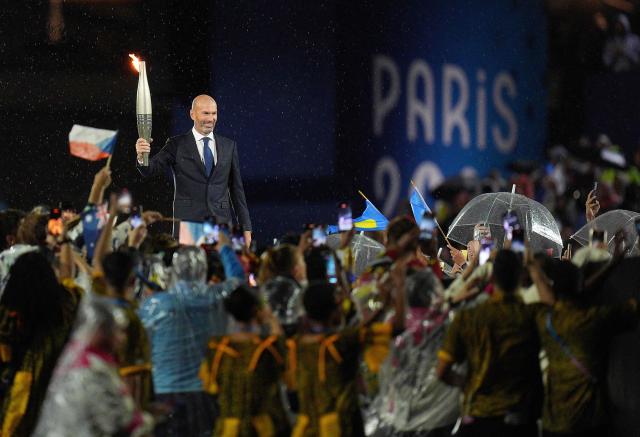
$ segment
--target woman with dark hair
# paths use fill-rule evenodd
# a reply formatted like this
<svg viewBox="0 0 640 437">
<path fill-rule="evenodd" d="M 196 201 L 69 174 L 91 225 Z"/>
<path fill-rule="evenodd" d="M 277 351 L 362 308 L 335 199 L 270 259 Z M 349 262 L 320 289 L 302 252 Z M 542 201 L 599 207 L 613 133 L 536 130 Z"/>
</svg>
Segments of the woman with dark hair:
<svg viewBox="0 0 640 437">
<path fill-rule="evenodd" d="M 44 398 L 47 386 L 58 358 L 67 340 L 76 312 L 80 296 L 80 291 L 64 281 L 65 287 L 59 283 L 54 271 L 45 256 L 37 252 L 30 252 L 19 257 L 10 269 L 9 276 L 0 303 L 0 362 L 1 375 L 0 388 L 1 408 L 0 412 L 2 424 L 0 435 L 27 436 L 32 433 Z"/>
</svg>

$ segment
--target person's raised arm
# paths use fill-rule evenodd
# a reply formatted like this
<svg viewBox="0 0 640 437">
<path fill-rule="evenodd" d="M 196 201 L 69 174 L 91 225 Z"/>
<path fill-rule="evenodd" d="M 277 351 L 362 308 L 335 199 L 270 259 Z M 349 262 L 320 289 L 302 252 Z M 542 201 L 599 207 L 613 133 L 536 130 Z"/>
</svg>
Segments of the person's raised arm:
<svg viewBox="0 0 640 437">
<path fill-rule="evenodd" d="M 59 266 L 60 281 L 68 278 L 70 279 L 74 277 L 74 263 L 72 251 L 71 246 L 71 242 L 67 234 L 67 224 L 63 224 L 62 231 L 60 238 L 60 252 L 59 256 L 60 268 Z"/>
<path fill-rule="evenodd" d="M 379 283 L 379 295 L 384 305 L 376 311 L 371 314 L 368 318 L 362 321 L 362 326 L 368 326 L 378 320 L 387 309 L 390 301 L 394 308 L 393 329 L 393 336 L 400 334 L 405 328 L 406 311 L 405 282 L 407 269 L 407 265 L 411 258 L 411 255 L 406 255 L 396 261 L 388 272 L 384 274 Z"/>
<path fill-rule="evenodd" d="M 585 214 L 587 222 L 593 221 L 597 215 L 600 209 L 600 205 L 597 199 L 595 190 L 591 190 L 588 195 L 585 205 Z"/>
<path fill-rule="evenodd" d="M 527 247 L 525 251 L 524 261 L 525 267 L 528 271 L 531 279 L 538 291 L 540 302 L 550 306 L 554 304 L 556 299 L 551 286 L 551 282 L 542 270 L 539 264 L 535 259 L 531 250 Z"/>
<path fill-rule="evenodd" d="M 225 273 L 226 279 L 235 278 L 243 281 L 246 279 L 244 270 L 238 257 L 232 247 L 228 236 L 225 231 L 221 230 L 219 233 L 218 242 L 216 248 L 220 255 L 221 260 Z"/>
<path fill-rule="evenodd" d="M 110 168 L 105 166 L 97 172 L 94 177 L 94 181 L 92 186 L 88 200 L 88 205 L 97 205 L 102 203 L 105 189 L 110 185 L 111 181 L 111 172 Z"/>
<path fill-rule="evenodd" d="M 176 161 L 177 142 L 171 138 L 167 140 L 164 147 L 152 157 L 149 158 L 149 166 L 142 166 L 142 153 L 150 153 L 151 149 L 150 143 L 143 138 L 139 138 L 136 143 L 136 166 L 140 174 L 144 177 L 149 177 L 157 174 L 161 174 L 172 168 Z"/>
<path fill-rule="evenodd" d="M 102 263 L 103 257 L 111 251 L 111 235 L 114 224 L 117 217 L 118 208 L 117 203 L 117 197 L 113 192 L 110 197 L 109 210 L 109 217 L 102 230 L 99 237 L 94 251 L 92 263 L 94 268 L 94 273 L 103 274 Z"/>
</svg>

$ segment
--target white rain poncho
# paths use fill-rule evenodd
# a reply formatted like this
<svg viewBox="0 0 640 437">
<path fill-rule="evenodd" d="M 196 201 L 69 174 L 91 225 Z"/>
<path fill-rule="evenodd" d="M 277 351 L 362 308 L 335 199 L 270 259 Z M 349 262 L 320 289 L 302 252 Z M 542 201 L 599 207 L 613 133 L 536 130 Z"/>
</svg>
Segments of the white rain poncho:
<svg viewBox="0 0 640 437">
<path fill-rule="evenodd" d="M 222 285 L 208 286 L 205 281 L 207 270 L 206 256 L 203 250 L 197 247 L 183 247 L 174 254 L 172 266 L 173 274 L 173 285 L 165 292 L 156 293 L 144 301 L 139 313 L 150 340 L 152 348 L 153 378 L 155 392 L 160 394 L 202 391 L 202 385 L 197 373 L 206 350 L 208 341 L 212 335 L 221 335 L 226 331 L 227 317 L 223 305 L 223 298 L 240 282 L 232 279 L 225 281 Z"/>
<path fill-rule="evenodd" d="M 366 430 L 368 435 L 377 436 L 392 436 L 399 432 L 423 432 L 454 424 L 459 414 L 460 390 L 442 383 L 436 376 L 435 371 L 438 360 L 437 353 L 441 346 L 448 324 L 449 316 L 443 304 L 443 291 L 439 282 L 431 271 L 422 271 L 409 276 L 407 280 L 407 292 L 409 303 L 405 331 L 394 339 L 390 352 L 379 373 L 379 391 L 366 414 Z"/>
<path fill-rule="evenodd" d="M 118 340 L 123 336 L 127 321 L 125 314 L 110 299 L 89 294 L 83 301 L 73 334 L 60 359 L 49 387 L 34 436 L 39 437 L 96 437 L 117 435 L 128 436 L 141 436 L 153 430 L 153 421 L 150 415 L 138 410 L 132 397 L 119 374 L 115 356 Z"/>
</svg>

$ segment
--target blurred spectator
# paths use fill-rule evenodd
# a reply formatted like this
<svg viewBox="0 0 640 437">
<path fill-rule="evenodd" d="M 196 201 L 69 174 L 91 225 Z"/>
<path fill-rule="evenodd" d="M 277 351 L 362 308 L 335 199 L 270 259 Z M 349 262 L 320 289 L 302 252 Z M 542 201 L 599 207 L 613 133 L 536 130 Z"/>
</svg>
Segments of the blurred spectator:
<svg viewBox="0 0 640 437">
<path fill-rule="evenodd" d="M 536 323 L 542 347 L 545 351 L 548 362 L 542 423 L 545 436 L 606 436 L 611 427 L 606 405 L 605 384 L 609 344 L 615 334 L 634 327 L 638 320 L 638 305 L 635 299 L 616 306 L 588 306 L 582 289 L 579 268 L 570 262 L 556 260 L 549 263 L 548 276 L 540 272 L 538 264 L 530 263 L 529 268 L 531 276 L 543 296 L 550 296 L 550 305 L 536 305 Z"/>
<path fill-rule="evenodd" d="M 244 279 L 243 270 L 227 238 L 221 233 L 219 250 L 226 270 L 233 273 L 221 284 L 210 286 L 206 283 L 207 265 L 205 251 L 197 247 L 182 247 L 174 254 L 173 263 L 174 282 L 167 292 L 160 292 L 145 300 L 139 312 L 152 346 L 153 380 L 157 400 L 174 406 L 174 410 L 166 422 L 156 429 L 156 436 L 182 435 L 199 436 L 210 436 L 215 418 L 214 400 L 203 390 L 198 371 L 206 350 L 207 342 L 210 336 L 223 334 L 227 326 L 222 300 L 225 294 L 237 286 L 239 281 Z"/>
<path fill-rule="evenodd" d="M 72 337 L 61 358 L 51 385 L 48 390 L 41 417 L 34 435 L 40 437 L 76 436 L 80 437 L 99 436 L 141 436 L 153 430 L 153 419 L 150 415 L 139 410 L 127 387 L 118 374 L 116 353 L 126 336 L 127 318 L 110 299 L 94 296 L 85 301 Z"/>
<path fill-rule="evenodd" d="M 301 283 L 305 283 L 307 279 L 305 258 L 300 248 L 289 244 L 280 244 L 279 246 L 269 249 L 262 255 L 258 281 L 262 292 L 267 300 L 275 315 L 283 326 L 286 332 L 290 333 L 297 323 L 302 313 L 302 305 L 301 301 L 302 289 Z"/>
<path fill-rule="evenodd" d="M 20 222 L 25 216 L 24 212 L 14 209 L 7 209 L 7 210 L 0 212 L 0 252 L 5 250 L 17 243 L 17 235 Z"/>
<path fill-rule="evenodd" d="M 636 34 L 632 33 L 628 18 L 621 13 L 617 18 L 613 28 L 614 33 L 606 42 L 603 54 L 603 61 L 606 67 L 615 72 L 620 72 L 629 71 L 635 69 L 640 61 L 640 39 Z"/>
<path fill-rule="evenodd" d="M 285 362 L 284 357 L 284 340 L 281 336 L 282 332 L 277 320 L 268 308 L 264 306 L 254 291 L 245 286 L 240 286 L 230 293 L 224 302 L 226 310 L 233 318 L 238 329 L 223 336 L 212 337 L 209 342 L 209 349 L 200 370 L 200 377 L 207 392 L 217 396 L 220 412 L 213 434 L 219 436 L 235 435 L 240 436 L 261 435 L 283 436 L 289 434 L 289 425 L 280 394 L 280 381 Z"/>
<path fill-rule="evenodd" d="M 475 307 L 463 310 L 457 314 L 448 331 L 442 348 L 438 355 L 440 360 L 436 371 L 439 378 L 451 385 L 464 387 L 463 418 L 458 436 L 479 436 L 518 435 L 522 437 L 536 437 L 542 390 L 542 382 L 538 359 L 539 345 L 535 331 L 532 314 L 515 294 L 520 285 L 522 262 L 517 254 L 508 250 L 501 250 L 496 256 L 493 267 L 494 292 L 489 300 Z M 453 364 L 468 361 L 468 370 L 466 378 L 452 369 Z"/>
<path fill-rule="evenodd" d="M 60 284 L 48 260 L 39 252 L 31 252 L 20 256 L 11 267 L 8 281 L 0 302 L 0 355 L 1 429 L 0 434 L 4 436 L 29 436 L 34 430 L 50 379 L 59 356 L 68 338 L 80 298 L 80 292 L 67 277 L 64 282 L 65 286 Z"/>
</svg>

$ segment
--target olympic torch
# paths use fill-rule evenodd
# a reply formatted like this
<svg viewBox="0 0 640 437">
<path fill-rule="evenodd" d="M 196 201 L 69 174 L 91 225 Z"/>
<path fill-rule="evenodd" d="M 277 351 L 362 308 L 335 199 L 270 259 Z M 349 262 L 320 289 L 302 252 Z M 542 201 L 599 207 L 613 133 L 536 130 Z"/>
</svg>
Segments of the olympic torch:
<svg viewBox="0 0 640 437">
<path fill-rule="evenodd" d="M 135 55 L 130 54 L 134 68 L 139 72 L 139 77 L 137 90 L 136 103 L 137 126 L 139 138 L 143 138 L 149 142 L 151 141 L 152 121 L 152 108 L 150 91 L 147 79 L 146 68 L 145 62 L 139 60 Z M 146 153 L 143 153 L 143 166 L 148 166 L 149 164 L 148 159 L 150 154 Z"/>
</svg>

